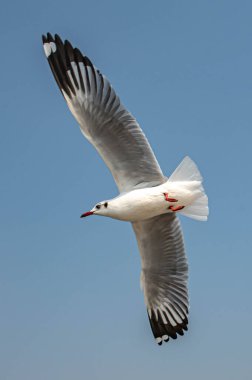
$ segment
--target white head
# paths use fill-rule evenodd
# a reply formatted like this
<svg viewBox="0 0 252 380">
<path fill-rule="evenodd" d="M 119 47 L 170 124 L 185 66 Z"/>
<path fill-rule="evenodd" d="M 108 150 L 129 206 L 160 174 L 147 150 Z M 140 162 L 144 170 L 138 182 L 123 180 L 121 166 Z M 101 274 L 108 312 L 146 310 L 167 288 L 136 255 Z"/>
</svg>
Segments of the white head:
<svg viewBox="0 0 252 380">
<path fill-rule="evenodd" d="M 99 215 L 106 216 L 110 216 L 109 202 L 107 201 L 103 201 L 98 203 L 90 210 L 91 211 L 86 212 L 81 215 L 81 218 L 84 217 L 92 215 Z"/>
</svg>

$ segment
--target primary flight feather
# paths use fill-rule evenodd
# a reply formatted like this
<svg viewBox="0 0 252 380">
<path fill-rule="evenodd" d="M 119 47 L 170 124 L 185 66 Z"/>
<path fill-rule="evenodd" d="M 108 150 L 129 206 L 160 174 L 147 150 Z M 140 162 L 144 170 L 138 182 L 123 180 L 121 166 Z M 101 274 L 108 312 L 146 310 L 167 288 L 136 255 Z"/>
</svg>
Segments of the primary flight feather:
<svg viewBox="0 0 252 380">
<path fill-rule="evenodd" d="M 82 133 L 96 149 L 111 171 L 120 193 L 116 198 L 102 201 L 95 205 L 93 209 L 80 216 L 85 217 L 91 215 L 100 215 L 131 222 L 136 235 L 142 263 L 141 282 L 150 323 L 153 334 L 159 346 L 170 338 L 176 339 L 177 334 L 182 335 L 188 324 L 188 291 L 187 287 L 188 273 L 188 267 L 180 224 L 176 214 L 180 213 L 198 220 L 207 220 L 208 212 L 208 199 L 202 186 L 202 178 L 195 164 L 189 157 L 185 158 L 172 175 L 168 178 L 164 176 L 153 152 L 143 132 L 135 119 L 124 107 L 107 79 L 95 67 L 89 59 L 67 41 L 63 42 L 57 34 L 54 38 L 49 32 L 43 39 L 44 51 L 56 81 L 72 113 L 78 122 Z"/>
</svg>

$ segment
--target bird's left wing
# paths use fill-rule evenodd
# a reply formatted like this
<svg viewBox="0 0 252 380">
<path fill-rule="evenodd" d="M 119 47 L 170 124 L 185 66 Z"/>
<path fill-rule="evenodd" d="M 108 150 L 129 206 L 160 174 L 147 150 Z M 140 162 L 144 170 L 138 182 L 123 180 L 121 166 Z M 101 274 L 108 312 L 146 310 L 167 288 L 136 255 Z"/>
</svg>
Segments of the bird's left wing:
<svg viewBox="0 0 252 380">
<path fill-rule="evenodd" d="M 48 61 L 57 83 L 72 113 L 78 122 L 83 134 L 97 150 L 111 171 L 120 192 L 125 192 L 134 189 L 155 186 L 166 181 L 153 152 L 143 132 L 133 116 L 124 107 L 107 79 L 95 67 L 90 60 L 77 49 L 72 47 L 68 41 L 62 42 L 59 36 L 52 37 L 48 32 L 47 37 L 43 36 L 43 45 Z"/>
<path fill-rule="evenodd" d="M 169 213 L 161 215 L 142 221 L 132 223 L 137 239 L 142 261 L 141 286 L 143 290 L 149 318 L 153 334 L 158 344 L 162 344 L 162 341 L 168 341 L 170 337 L 174 339 L 179 335 L 183 335 L 183 330 L 187 330 L 188 316 L 188 292 L 187 288 L 188 272 L 188 266 L 185 254 L 182 232 L 180 226 L 179 220 L 174 213 Z"/>
</svg>

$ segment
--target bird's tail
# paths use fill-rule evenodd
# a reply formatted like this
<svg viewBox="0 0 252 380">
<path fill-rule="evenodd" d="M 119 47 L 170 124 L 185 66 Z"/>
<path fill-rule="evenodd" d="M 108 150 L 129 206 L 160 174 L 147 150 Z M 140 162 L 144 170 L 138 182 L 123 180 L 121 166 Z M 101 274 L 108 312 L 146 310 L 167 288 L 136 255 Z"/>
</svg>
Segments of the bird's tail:
<svg viewBox="0 0 252 380">
<path fill-rule="evenodd" d="M 204 190 L 202 183 L 203 179 L 196 165 L 187 155 L 169 178 L 169 182 L 187 182 L 187 187 L 197 194 L 195 200 L 189 205 L 182 209 L 179 213 L 187 216 L 194 219 L 202 221 L 206 221 L 208 217 L 209 212 L 208 203 L 208 198 Z"/>
</svg>

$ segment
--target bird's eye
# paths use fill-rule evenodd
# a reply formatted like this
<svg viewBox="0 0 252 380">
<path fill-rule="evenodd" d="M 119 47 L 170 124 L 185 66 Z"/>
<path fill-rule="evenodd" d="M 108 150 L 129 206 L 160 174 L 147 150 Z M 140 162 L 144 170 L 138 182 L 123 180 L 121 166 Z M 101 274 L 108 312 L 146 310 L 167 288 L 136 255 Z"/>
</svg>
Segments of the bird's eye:
<svg viewBox="0 0 252 380">
<path fill-rule="evenodd" d="M 105 208 L 109 207 L 108 206 L 108 202 L 105 202 L 104 205 Z"/>
<path fill-rule="evenodd" d="M 100 209 L 101 207 L 101 205 L 96 205 L 96 209 Z"/>
</svg>

